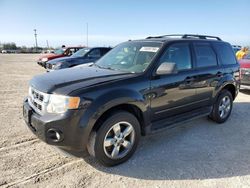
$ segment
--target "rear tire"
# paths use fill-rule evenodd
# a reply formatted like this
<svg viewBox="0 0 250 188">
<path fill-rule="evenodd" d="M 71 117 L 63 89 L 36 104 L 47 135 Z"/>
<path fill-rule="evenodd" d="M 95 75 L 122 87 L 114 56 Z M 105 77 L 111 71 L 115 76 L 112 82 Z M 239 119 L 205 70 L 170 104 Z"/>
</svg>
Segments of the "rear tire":
<svg viewBox="0 0 250 188">
<path fill-rule="evenodd" d="M 227 90 L 222 90 L 217 99 L 214 105 L 213 104 L 213 109 L 210 115 L 209 116 L 212 120 L 218 123 L 224 123 L 229 117 L 231 113 L 233 105 L 233 98 L 231 93 Z"/>
<path fill-rule="evenodd" d="M 102 164 L 106 166 L 114 166 L 124 162 L 132 156 L 135 151 L 139 141 L 140 137 L 140 125 L 136 117 L 130 113 L 123 111 L 119 111 L 106 119 L 97 131 L 92 131 L 87 148 L 90 155 L 94 157 Z"/>
</svg>

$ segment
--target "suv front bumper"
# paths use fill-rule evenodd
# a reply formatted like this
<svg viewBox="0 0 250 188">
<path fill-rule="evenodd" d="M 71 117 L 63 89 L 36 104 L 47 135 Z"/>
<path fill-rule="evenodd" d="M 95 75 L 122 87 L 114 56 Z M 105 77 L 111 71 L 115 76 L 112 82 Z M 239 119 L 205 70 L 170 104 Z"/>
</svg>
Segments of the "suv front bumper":
<svg viewBox="0 0 250 188">
<path fill-rule="evenodd" d="M 36 113 L 29 105 L 26 98 L 23 104 L 23 117 L 26 124 L 31 131 L 41 140 L 48 144 L 56 146 L 65 151 L 81 152 L 86 151 L 87 140 L 86 137 L 84 127 L 79 127 L 80 117 L 84 114 L 83 110 L 78 110 L 70 112 L 64 115 L 46 115 L 42 116 Z"/>
<path fill-rule="evenodd" d="M 46 63 L 48 62 L 38 61 L 37 64 L 45 68 L 46 68 Z"/>
</svg>

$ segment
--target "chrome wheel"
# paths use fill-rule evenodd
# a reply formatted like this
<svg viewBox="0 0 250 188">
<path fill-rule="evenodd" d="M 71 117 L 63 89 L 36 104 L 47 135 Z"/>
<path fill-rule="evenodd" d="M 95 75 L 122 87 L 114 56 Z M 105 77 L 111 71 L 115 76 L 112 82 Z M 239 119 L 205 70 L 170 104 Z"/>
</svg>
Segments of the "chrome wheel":
<svg viewBox="0 0 250 188">
<path fill-rule="evenodd" d="M 135 131 L 133 127 L 130 123 L 124 121 L 115 124 L 111 127 L 105 136 L 103 144 L 103 148 L 106 155 L 108 157 L 112 159 L 118 159 L 122 158 L 128 154 L 134 144 L 135 138 Z"/>
<path fill-rule="evenodd" d="M 224 96 L 226 97 L 223 97 L 220 103 L 219 108 L 219 112 L 220 118 L 224 119 L 230 112 L 231 108 L 231 101 L 229 96 Z"/>
</svg>

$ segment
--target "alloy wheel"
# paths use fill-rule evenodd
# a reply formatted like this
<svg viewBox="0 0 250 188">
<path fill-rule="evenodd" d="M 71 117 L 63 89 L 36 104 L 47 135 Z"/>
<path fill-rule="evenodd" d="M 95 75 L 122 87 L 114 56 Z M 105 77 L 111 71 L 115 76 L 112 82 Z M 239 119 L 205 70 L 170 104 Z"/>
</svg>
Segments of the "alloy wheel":
<svg viewBox="0 0 250 188">
<path fill-rule="evenodd" d="M 230 112 L 231 108 L 231 101 L 229 96 L 224 96 L 226 97 L 223 97 L 220 103 L 219 108 L 219 112 L 220 118 L 224 119 Z"/>
<path fill-rule="evenodd" d="M 132 148 L 134 144 L 135 138 L 135 131 L 133 127 L 130 123 L 123 121 L 124 122 L 119 122 L 115 124 L 110 128 L 105 137 L 103 143 L 103 148 L 106 155 L 108 157 L 112 159 L 118 159 L 122 158 L 127 155 Z"/>
</svg>

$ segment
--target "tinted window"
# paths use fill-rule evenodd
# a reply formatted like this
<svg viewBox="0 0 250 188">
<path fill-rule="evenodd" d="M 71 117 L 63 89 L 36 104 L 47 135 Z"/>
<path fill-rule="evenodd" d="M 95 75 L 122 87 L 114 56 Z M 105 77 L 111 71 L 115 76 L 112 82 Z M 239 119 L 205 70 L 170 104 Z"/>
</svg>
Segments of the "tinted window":
<svg viewBox="0 0 250 188">
<path fill-rule="evenodd" d="M 86 55 L 84 54 L 86 54 L 91 50 L 88 48 L 84 48 L 82 49 L 81 49 L 76 52 L 71 56 L 74 57 L 82 57 Z"/>
<path fill-rule="evenodd" d="M 93 49 L 89 54 L 88 56 L 93 58 L 97 58 L 101 57 L 100 49 Z"/>
<path fill-rule="evenodd" d="M 209 44 L 201 43 L 197 43 L 194 45 L 196 56 L 197 67 L 207 67 L 216 66 L 217 64 L 217 60 L 216 55 L 214 51 L 210 45 Z"/>
<path fill-rule="evenodd" d="M 101 51 L 102 51 L 102 55 L 106 54 L 110 49 L 108 48 L 102 48 Z"/>
<path fill-rule="evenodd" d="M 160 63 L 167 62 L 172 63 L 176 63 L 178 71 L 179 70 L 191 69 L 192 67 L 190 51 L 189 44 L 187 43 L 177 43 L 179 44 L 174 44 L 167 48 L 166 50 L 160 59 Z"/>
<path fill-rule="evenodd" d="M 214 45 L 214 46 L 216 50 L 220 60 L 222 63 L 222 64 L 226 65 L 231 64 L 236 64 L 236 59 L 231 46 L 230 46 L 226 44 L 221 43 L 217 43 L 215 44 Z"/>
</svg>

